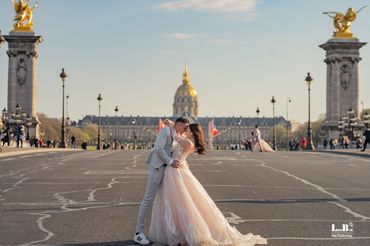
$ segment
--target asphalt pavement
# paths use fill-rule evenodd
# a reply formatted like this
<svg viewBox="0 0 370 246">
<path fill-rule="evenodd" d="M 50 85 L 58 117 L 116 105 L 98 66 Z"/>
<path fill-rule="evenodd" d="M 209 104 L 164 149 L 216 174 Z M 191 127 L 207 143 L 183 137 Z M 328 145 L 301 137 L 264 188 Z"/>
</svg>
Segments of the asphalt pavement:
<svg viewBox="0 0 370 246">
<path fill-rule="evenodd" d="M 189 158 L 190 169 L 203 185 L 230 223 L 243 233 L 259 234 L 267 239 L 269 245 L 370 245 L 370 159 L 366 157 L 331 153 L 303 152 L 254 153 L 244 151 L 212 151 L 204 156 L 194 155 Z M 7 245 L 128 245 L 135 245 L 132 240 L 139 206 L 145 190 L 147 175 L 147 167 L 144 161 L 148 151 L 107 151 L 31 153 L 12 156 L 0 157 L 0 245 Z"/>
</svg>

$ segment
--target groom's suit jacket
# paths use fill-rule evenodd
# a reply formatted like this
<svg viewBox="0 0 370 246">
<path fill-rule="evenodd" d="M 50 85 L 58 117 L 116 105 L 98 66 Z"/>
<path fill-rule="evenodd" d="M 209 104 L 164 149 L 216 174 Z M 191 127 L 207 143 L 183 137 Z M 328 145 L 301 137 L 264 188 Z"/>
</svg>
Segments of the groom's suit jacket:
<svg viewBox="0 0 370 246">
<path fill-rule="evenodd" d="M 176 133 L 167 126 L 164 128 L 162 128 L 157 136 L 155 141 L 154 146 L 149 154 L 149 155 L 146 162 L 150 166 L 154 168 L 158 168 L 165 164 L 170 165 L 171 165 L 173 161 L 171 157 L 171 154 L 173 139 Z"/>
</svg>

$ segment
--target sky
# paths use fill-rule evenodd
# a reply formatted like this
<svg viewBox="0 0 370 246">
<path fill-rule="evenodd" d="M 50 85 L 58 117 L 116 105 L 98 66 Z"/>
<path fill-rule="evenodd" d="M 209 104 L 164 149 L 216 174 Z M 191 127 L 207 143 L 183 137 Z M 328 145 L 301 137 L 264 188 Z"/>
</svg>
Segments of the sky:
<svg viewBox="0 0 370 246">
<path fill-rule="evenodd" d="M 370 1 L 332 0 L 122 0 L 39 0 L 38 7 L 34 11 L 34 32 L 44 37 L 44 42 L 40 44 L 37 71 L 37 111 L 45 113 L 51 117 L 62 117 L 62 83 L 59 75 L 63 67 L 68 75 L 66 82 L 66 93 L 69 97 L 68 113 L 72 120 L 79 120 L 85 115 L 98 113 L 97 94 L 102 93 L 102 115 L 115 115 L 114 108 L 119 107 L 118 115 L 171 116 L 175 90 L 181 85 L 185 65 L 188 64 L 191 82 L 198 92 L 200 116 L 214 117 L 219 116 L 254 117 L 258 106 L 261 112 L 260 116 L 272 117 L 272 95 L 276 100 L 276 114 L 286 117 L 288 97 L 293 101 L 288 105 L 289 119 L 304 123 L 307 119 L 307 85 L 304 79 L 309 71 L 313 78 L 312 91 L 311 118 L 315 120 L 326 111 L 326 75 L 325 52 L 317 46 L 330 39 L 334 30 L 332 19 L 321 13 L 325 11 L 345 12 L 350 6 L 358 9 L 365 5 L 370 5 Z M 365 108 L 370 108 L 370 43 L 360 50 L 362 60 L 359 66 L 360 98 Z M 361 11 L 351 26 L 352 32 L 363 42 L 370 41 L 370 7 Z M 6 107 L 8 58 L 6 54 L 7 44 L 3 44 L 0 50 L 0 108 Z M 11 0 L 0 0 L 0 29 L 4 35 L 11 32 L 14 14 Z"/>
</svg>

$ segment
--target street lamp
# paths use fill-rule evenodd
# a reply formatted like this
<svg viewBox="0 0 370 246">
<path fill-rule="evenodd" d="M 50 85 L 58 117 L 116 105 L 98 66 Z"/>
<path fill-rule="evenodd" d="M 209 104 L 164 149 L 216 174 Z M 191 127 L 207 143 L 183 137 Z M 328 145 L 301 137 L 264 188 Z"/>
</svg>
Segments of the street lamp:
<svg viewBox="0 0 370 246">
<path fill-rule="evenodd" d="M 276 101 L 274 97 L 274 95 L 271 100 L 271 102 L 273 106 L 273 148 L 276 152 L 276 129 L 275 114 L 275 105 Z"/>
<path fill-rule="evenodd" d="M 100 93 L 99 92 L 98 98 L 97 98 L 99 106 L 98 117 L 98 139 L 97 150 L 100 150 L 101 148 L 101 101 L 103 100 Z"/>
<path fill-rule="evenodd" d="M 308 88 L 308 118 L 307 135 L 307 149 L 310 150 L 314 150 L 314 146 L 312 140 L 312 130 L 311 126 L 310 109 L 311 111 L 310 104 L 310 100 L 311 88 L 311 84 L 313 80 L 313 79 L 310 75 L 310 73 L 308 73 L 306 78 L 305 81 L 307 82 Z"/>
<path fill-rule="evenodd" d="M 240 116 L 239 119 L 238 123 L 237 121 L 238 126 L 239 130 L 238 128 L 239 132 L 239 148 L 237 149 L 241 150 L 241 128 L 242 120 L 242 116 Z"/>
<path fill-rule="evenodd" d="M 65 148 L 66 147 L 65 142 L 65 114 L 64 116 L 65 104 L 64 100 L 65 98 L 65 79 L 66 79 L 68 75 L 65 73 L 64 68 L 62 68 L 62 72 L 60 73 L 60 77 L 62 80 L 62 116 L 61 133 L 61 139 L 59 147 L 61 148 Z"/>
<path fill-rule="evenodd" d="M 259 108 L 258 106 L 256 112 L 257 116 L 256 125 L 258 125 L 259 116 L 260 112 Z"/>
<path fill-rule="evenodd" d="M 118 130 L 118 126 L 117 115 L 119 110 L 117 105 L 114 110 L 115 112 L 115 121 L 116 125 L 115 134 L 115 138 L 114 142 L 115 146 L 114 146 L 116 150 L 117 148 L 117 142 Z"/>
<path fill-rule="evenodd" d="M 65 127 L 66 143 L 67 147 L 68 145 L 68 141 L 69 143 L 68 136 L 68 131 L 69 123 L 70 123 L 69 121 L 70 119 L 68 111 L 69 103 L 69 95 L 66 95 L 66 120 Z"/>
<path fill-rule="evenodd" d="M 287 100 L 286 115 L 286 122 L 287 120 L 286 129 L 286 146 L 288 152 L 289 149 L 289 103 L 293 102 L 292 101 L 290 97 Z"/>
</svg>

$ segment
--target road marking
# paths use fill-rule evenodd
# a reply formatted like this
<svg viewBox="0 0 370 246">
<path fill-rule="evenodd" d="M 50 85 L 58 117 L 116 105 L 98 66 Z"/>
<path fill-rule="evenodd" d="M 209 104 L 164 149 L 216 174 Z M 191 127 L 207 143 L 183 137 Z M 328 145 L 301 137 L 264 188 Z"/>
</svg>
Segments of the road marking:
<svg viewBox="0 0 370 246">
<path fill-rule="evenodd" d="M 32 155 L 34 156 L 43 156 L 47 154 L 45 153 L 41 153 L 37 154 Z"/>
<path fill-rule="evenodd" d="M 103 157 L 109 155 L 116 153 L 117 153 L 119 152 L 111 151 L 113 152 L 108 152 L 97 156 L 89 157 L 95 159 Z"/>
<path fill-rule="evenodd" d="M 48 214 L 38 213 L 30 213 L 30 214 L 42 216 L 37 219 L 37 224 L 40 230 L 46 232 L 44 233 L 48 233 L 47 234 L 45 238 L 41 240 L 28 242 L 22 245 L 29 245 L 44 242 L 48 240 L 55 235 L 50 231 L 46 229 L 43 225 L 43 220 L 48 218 L 52 216 Z"/>
<path fill-rule="evenodd" d="M 358 167 L 362 167 L 357 165 L 355 165 L 357 164 L 350 163 L 350 166 Z"/>
<path fill-rule="evenodd" d="M 247 220 L 244 220 L 240 217 L 237 215 L 231 212 L 225 212 L 226 214 L 230 214 L 230 217 L 226 217 L 227 221 L 231 224 L 235 224 L 237 225 L 241 223 L 243 223 Z"/>
<path fill-rule="evenodd" d="M 221 185 L 213 184 L 215 185 L 211 184 L 209 185 L 202 185 L 205 187 L 246 187 L 243 185 Z"/>
<path fill-rule="evenodd" d="M 223 171 L 219 170 L 194 170 L 191 172 L 211 172 L 220 173 Z"/>
<path fill-rule="evenodd" d="M 148 170 L 135 170 L 129 171 L 119 170 L 117 171 L 87 171 L 82 174 L 87 175 L 143 175 L 148 173 Z"/>
<path fill-rule="evenodd" d="M 96 201 L 95 198 L 95 192 L 102 190 L 110 189 L 112 188 L 114 184 L 121 183 L 115 180 L 118 178 L 113 178 L 109 184 L 107 184 L 107 187 L 101 188 L 96 189 L 90 192 L 88 197 L 88 201 L 93 202 L 91 201 Z"/>
<path fill-rule="evenodd" d="M 18 157 L 21 159 L 32 157 L 32 155 L 27 155 L 23 156 Z"/>
<path fill-rule="evenodd" d="M 6 158 L 8 159 L 4 159 L 0 160 L 1 161 L 6 161 L 15 160 L 17 158 Z"/>
<path fill-rule="evenodd" d="M 260 162 L 262 167 L 268 168 L 276 172 L 282 173 L 299 181 L 310 186 L 314 187 L 319 191 L 332 197 L 338 201 L 344 203 L 348 201 L 338 196 L 337 195 L 326 190 L 322 187 L 309 181 L 294 175 L 286 171 L 281 170 L 270 166 L 267 166 L 265 162 L 261 161 Z M 370 217 L 357 213 L 353 211 L 349 208 L 343 205 L 336 202 L 329 202 L 336 205 L 344 209 L 346 213 L 348 213 L 357 218 L 359 218 L 363 220 L 370 220 Z"/>
<path fill-rule="evenodd" d="M 268 240 L 329 240 L 327 241 L 334 240 L 361 240 L 370 239 L 370 237 L 361 237 L 343 238 L 312 238 L 294 237 L 275 237 L 273 238 L 265 238 Z"/>
<path fill-rule="evenodd" d="M 2 193 L 10 192 L 9 191 L 20 188 L 20 187 L 17 186 L 23 183 L 23 182 L 31 178 L 28 177 L 26 178 L 24 178 L 16 183 L 11 186 L 13 187 L 3 190 Z"/>
</svg>

